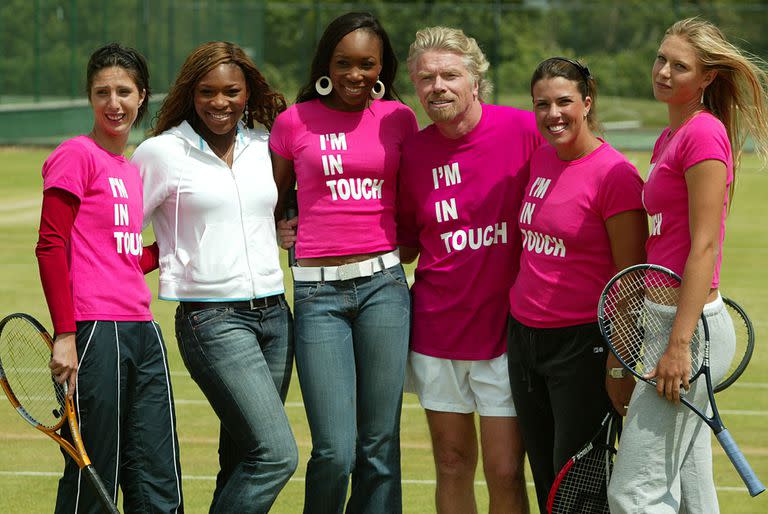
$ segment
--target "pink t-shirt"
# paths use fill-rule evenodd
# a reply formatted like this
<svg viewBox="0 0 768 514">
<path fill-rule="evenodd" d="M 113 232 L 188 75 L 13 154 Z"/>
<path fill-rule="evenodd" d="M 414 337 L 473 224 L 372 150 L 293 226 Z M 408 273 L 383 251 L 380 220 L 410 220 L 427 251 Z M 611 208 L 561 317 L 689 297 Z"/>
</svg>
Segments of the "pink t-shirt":
<svg viewBox="0 0 768 514">
<path fill-rule="evenodd" d="M 616 272 L 605 222 L 610 217 L 629 210 L 642 210 L 641 194 L 642 180 L 634 166 L 619 152 L 605 142 L 585 157 L 572 161 L 561 161 L 551 145 L 542 146 L 531 159 L 530 177 L 518 218 L 523 247 L 518 276 L 510 292 L 510 314 L 524 325 L 537 328 L 556 328 L 595 322 L 599 296 L 606 283 Z"/>
<path fill-rule="evenodd" d="M 402 142 L 419 129 L 414 114 L 409 107 L 395 101 L 376 100 L 367 108 L 358 112 L 342 112 L 325 107 L 319 99 L 292 105 L 277 117 L 270 135 L 270 148 L 277 154 L 293 162 L 297 180 L 299 216 L 296 249 L 296 258 L 306 258 L 360 254 L 392 250 L 396 245 L 396 232 L 394 208 Z"/>
<path fill-rule="evenodd" d="M 727 186 L 723 201 L 719 244 L 720 248 L 714 270 L 711 287 L 718 288 L 722 256 L 722 249 L 725 233 L 725 221 L 727 210 L 728 189 L 733 179 L 733 166 L 731 149 L 726 130 L 722 122 L 710 113 L 703 112 L 691 118 L 675 132 L 665 129 L 655 144 L 648 178 L 643 190 L 643 202 L 651 220 L 651 233 L 646 245 L 648 262 L 665 266 L 682 277 L 690 249 L 690 240 L 687 185 L 685 179 L 686 170 L 705 160 L 719 160 L 726 164 L 727 171 Z"/>
<path fill-rule="evenodd" d="M 411 349 L 419 353 L 446 359 L 485 360 L 497 357 L 505 352 L 505 330 L 508 308 L 508 291 L 518 270 L 520 240 L 515 220 L 528 176 L 528 161 L 534 150 L 542 141 L 536 129 L 532 113 L 508 107 L 483 105 L 482 117 L 477 126 L 466 136 L 454 140 L 443 137 L 434 125 L 429 126 L 407 141 L 404 147 L 398 198 L 398 240 L 401 245 L 419 248 L 420 254 L 412 288 L 413 310 Z"/>
<path fill-rule="evenodd" d="M 81 201 L 72 229 L 68 254 L 75 320 L 144 321 L 153 319 L 149 308 L 151 296 L 139 263 L 142 250 L 143 193 L 138 169 L 120 155 L 114 155 L 100 147 L 89 137 L 79 136 L 62 143 L 45 161 L 42 171 L 44 189 L 57 188 L 70 192 Z"/>
</svg>

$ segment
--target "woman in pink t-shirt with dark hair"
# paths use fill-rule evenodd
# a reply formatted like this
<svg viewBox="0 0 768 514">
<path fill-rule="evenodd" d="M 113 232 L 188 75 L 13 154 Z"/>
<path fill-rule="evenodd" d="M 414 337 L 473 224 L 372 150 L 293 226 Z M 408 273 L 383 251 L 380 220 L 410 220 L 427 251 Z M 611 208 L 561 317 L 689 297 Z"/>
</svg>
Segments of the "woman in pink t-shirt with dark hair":
<svg viewBox="0 0 768 514">
<path fill-rule="evenodd" d="M 418 129 L 413 111 L 398 101 L 393 85 L 398 63 L 387 35 L 376 18 L 367 13 L 348 13 L 332 21 L 319 41 L 308 83 L 301 89 L 296 103 L 276 118 L 270 138 L 276 184 L 282 199 L 295 179 L 298 186 L 298 233 L 293 237 L 297 219 L 280 222 L 282 245 L 287 248 L 295 239 L 298 265 L 293 268 L 295 312 L 295 358 L 312 438 L 313 447 L 306 474 L 305 513 L 335 513 L 344 510 L 350 475 L 354 473 L 346 512 L 395 513 L 402 511 L 400 470 L 399 421 L 409 330 L 410 308 L 408 288 L 398 254 L 394 211 L 396 187 L 402 141 Z M 276 212 L 282 214 L 280 202 Z"/>
<path fill-rule="evenodd" d="M 713 25 L 699 18 L 678 21 L 665 32 L 652 71 L 654 97 L 668 106 L 669 124 L 655 144 L 648 178 L 643 191 L 644 204 L 651 219 L 651 233 L 646 247 L 648 262 L 665 266 L 682 276 L 678 308 L 672 318 L 667 349 L 650 375 L 656 378 L 657 388 L 640 382 L 632 395 L 609 493 L 611 513 L 660 512 L 715 512 L 719 510 L 712 472 L 711 432 L 691 410 L 679 404 L 680 388 L 686 389 L 686 398 L 705 412 L 708 400 L 703 380 L 688 384 L 690 361 L 689 340 L 703 311 L 706 317 L 711 339 L 710 361 L 713 384 L 722 380 L 736 349 L 734 328 L 718 292 L 726 214 L 745 134 L 751 136 L 764 163 L 768 162 L 768 76 L 765 62 L 746 57 Z"/>
<path fill-rule="evenodd" d="M 114 43 L 99 48 L 91 55 L 87 67 L 86 90 L 93 115 L 92 131 L 65 141 L 50 154 L 43 166 L 43 203 L 36 253 L 44 292 L 55 331 L 53 352 L 49 366 L 57 383 L 67 382 L 74 399 L 83 442 L 97 471 L 115 502 L 119 486 L 123 492 L 124 512 L 172 512 L 183 511 L 178 443 L 167 356 L 159 325 L 153 321 L 150 307 L 151 295 L 143 273 L 157 267 L 157 252 L 142 247 L 142 186 L 139 170 L 123 156 L 132 127 L 145 115 L 150 94 L 148 69 L 145 60 L 136 50 Z M 102 512 L 101 503 L 72 458 L 65 455 L 65 470 L 59 482 L 55 513 Z M 68 438 L 66 423 L 61 434 Z"/>
<path fill-rule="evenodd" d="M 647 236 L 646 221 L 641 201 L 642 179 L 626 158 L 596 135 L 596 82 L 587 68 L 575 61 L 555 56 L 540 63 L 531 80 L 531 91 L 537 127 L 549 144 L 539 147 L 531 158 L 529 182 L 525 188 L 518 220 L 522 238 L 520 270 L 510 292 L 510 330 L 508 361 L 512 393 L 536 488 L 540 512 L 546 512 L 547 495 L 558 470 L 594 434 L 612 403 L 622 414 L 634 384 L 631 377 L 615 380 L 605 376 L 607 352 L 597 325 L 597 303 L 603 286 L 616 271 L 644 260 L 643 246 Z"/>
</svg>

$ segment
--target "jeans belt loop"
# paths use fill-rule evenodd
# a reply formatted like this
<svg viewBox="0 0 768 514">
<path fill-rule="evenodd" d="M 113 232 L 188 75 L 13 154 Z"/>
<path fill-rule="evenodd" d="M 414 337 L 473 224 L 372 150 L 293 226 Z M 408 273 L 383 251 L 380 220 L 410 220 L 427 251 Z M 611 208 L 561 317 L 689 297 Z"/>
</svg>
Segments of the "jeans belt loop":
<svg viewBox="0 0 768 514">
<path fill-rule="evenodd" d="M 325 282 L 325 268 L 323 267 L 320 268 L 320 273 L 321 277 L 320 278 L 320 282 L 323 283 Z"/>
</svg>

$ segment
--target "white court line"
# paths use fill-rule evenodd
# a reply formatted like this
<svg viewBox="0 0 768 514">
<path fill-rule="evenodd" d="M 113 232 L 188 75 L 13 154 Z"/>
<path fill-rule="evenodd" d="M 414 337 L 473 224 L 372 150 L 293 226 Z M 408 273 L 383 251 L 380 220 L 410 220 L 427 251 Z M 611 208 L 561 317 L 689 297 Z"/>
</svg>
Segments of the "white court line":
<svg viewBox="0 0 768 514">
<path fill-rule="evenodd" d="M 768 389 L 768 383 L 764 382 L 742 382 L 738 381 L 731 385 L 730 388 L 747 389 Z M 188 373 L 185 369 L 184 371 L 171 371 L 171 377 L 177 377 L 190 378 Z"/>
<path fill-rule="evenodd" d="M 6 213 L 0 214 L 0 225 L 14 225 L 33 222 L 40 220 L 40 208 L 25 210 L 12 213 Z"/>
<path fill-rule="evenodd" d="M 758 389 L 768 389 L 768 383 L 752 382 L 738 382 L 738 381 L 729 387 L 739 388 Z"/>
<path fill-rule="evenodd" d="M 17 471 L 0 471 L 0 476 L 23 477 L 60 477 L 62 473 L 58 472 Z M 435 479 L 402 479 L 401 483 L 405 485 L 436 485 Z M 181 478 L 186 481 L 215 481 L 217 476 L 193 475 L 186 475 Z M 716 490 L 730 492 L 742 492 L 746 491 L 746 487 L 734 486 L 716 486 Z M 288 481 L 296 483 L 301 483 L 305 482 L 305 477 L 293 477 Z M 475 486 L 485 486 L 485 481 L 481 480 L 475 480 Z M 530 489 L 534 487 L 533 482 L 525 482 Z"/>
<path fill-rule="evenodd" d="M 173 400 L 176 405 L 208 405 L 208 401 L 206 400 L 182 399 Z M 288 408 L 304 408 L 304 404 L 301 402 L 286 402 L 285 406 Z M 416 403 L 404 403 L 401 408 L 408 409 L 412 409 L 421 408 L 420 404 Z"/>
<path fill-rule="evenodd" d="M 37 209 L 39 212 L 42 202 L 42 195 L 40 195 L 32 198 L 22 199 L 14 201 L 7 201 L 3 202 L 0 206 L 0 212 L 4 212 L 21 210 L 33 208 Z"/>
<path fill-rule="evenodd" d="M 720 409 L 719 412 L 726 415 L 747 416 L 767 416 L 768 412 L 762 411 L 744 410 Z"/>
<path fill-rule="evenodd" d="M 748 416 L 768 416 L 768 411 L 755 410 L 720 409 L 720 413 L 725 415 Z M 206 405 L 208 404 L 207 400 L 178 399 L 173 402 L 177 405 Z M 286 402 L 286 408 L 304 408 L 304 404 L 301 402 Z M 417 403 L 403 403 L 402 408 L 405 409 L 421 409 L 422 407 Z"/>
</svg>

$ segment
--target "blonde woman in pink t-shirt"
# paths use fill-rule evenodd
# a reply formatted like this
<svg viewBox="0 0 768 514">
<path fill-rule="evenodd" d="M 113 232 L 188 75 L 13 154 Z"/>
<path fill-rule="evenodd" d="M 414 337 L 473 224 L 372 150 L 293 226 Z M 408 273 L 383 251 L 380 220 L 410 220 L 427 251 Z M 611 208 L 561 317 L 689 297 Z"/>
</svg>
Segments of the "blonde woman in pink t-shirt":
<svg viewBox="0 0 768 514">
<path fill-rule="evenodd" d="M 727 208 L 744 136 L 750 134 L 764 163 L 768 162 L 768 77 L 764 63 L 745 56 L 711 23 L 695 18 L 678 21 L 668 29 L 660 45 L 652 72 L 653 89 L 656 99 L 668 105 L 669 124 L 655 144 L 643 202 L 651 218 L 651 234 L 647 244 L 648 262 L 666 266 L 682 276 L 679 305 L 671 323 L 667 350 L 649 376 L 657 380 L 657 389 L 640 382 L 632 396 L 609 492 L 611 513 L 719 512 L 712 472 L 710 432 L 693 412 L 678 403 L 683 388 L 687 399 L 705 411 L 707 403 L 706 389 L 701 379 L 689 385 L 690 356 L 688 342 L 702 312 L 707 318 L 711 340 L 711 370 L 713 384 L 722 379 L 734 354 L 735 332 L 718 291 Z"/>
<path fill-rule="evenodd" d="M 298 234 L 292 235 L 297 219 L 280 223 L 283 246 L 289 247 L 295 239 L 298 265 L 293 267 L 295 294 L 295 350 L 297 369 L 314 446 L 306 472 L 304 513 L 335 513 L 345 511 L 394 514 L 401 512 L 399 422 L 410 319 L 409 291 L 396 248 L 394 204 L 402 141 L 417 130 L 414 112 L 396 100 L 393 83 L 398 63 L 385 31 L 374 17 L 366 13 L 350 13 L 333 20 L 320 39 L 308 82 L 300 91 L 297 103 L 277 117 L 270 138 L 276 183 L 282 198 L 295 178 L 298 186 Z M 351 493 L 347 502 L 350 474 L 352 478 Z"/>
</svg>

